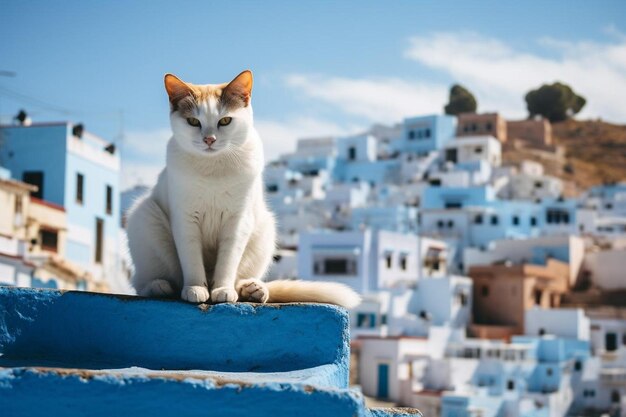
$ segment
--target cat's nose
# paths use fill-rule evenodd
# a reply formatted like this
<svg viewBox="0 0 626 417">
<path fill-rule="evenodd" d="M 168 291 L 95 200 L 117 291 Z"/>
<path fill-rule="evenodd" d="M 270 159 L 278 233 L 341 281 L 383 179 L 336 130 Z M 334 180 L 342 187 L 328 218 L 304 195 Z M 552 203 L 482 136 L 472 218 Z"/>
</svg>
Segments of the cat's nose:
<svg viewBox="0 0 626 417">
<path fill-rule="evenodd" d="M 204 137 L 203 142 L 209 146 L 210 146 L 216 141 L 216 137 L 214 136 L 206 136 L 208 137 Z"/>
</svg>

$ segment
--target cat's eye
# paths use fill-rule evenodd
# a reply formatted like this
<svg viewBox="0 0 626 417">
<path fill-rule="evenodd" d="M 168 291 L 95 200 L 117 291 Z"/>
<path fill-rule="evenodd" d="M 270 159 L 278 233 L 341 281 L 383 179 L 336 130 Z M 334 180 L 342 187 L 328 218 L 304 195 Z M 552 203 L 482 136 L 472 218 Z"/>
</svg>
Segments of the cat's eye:
<svg viewBox="0 0 626 417">
<path fill-rule="evenodd" d="M 232 120 L 232 118 L 230 117 L 223 117 L 225 118 L 221 118 L 218 123 L 218 126 L 226 126 L 230 124 Z"/>
<path fill-rule="evenodd" d="M 200 121 L 196 118 L 191 118 L 191 117 L 186 119 L 188 124 L 195 127 L 199 127 L 200 125 Z"/>
</svg>

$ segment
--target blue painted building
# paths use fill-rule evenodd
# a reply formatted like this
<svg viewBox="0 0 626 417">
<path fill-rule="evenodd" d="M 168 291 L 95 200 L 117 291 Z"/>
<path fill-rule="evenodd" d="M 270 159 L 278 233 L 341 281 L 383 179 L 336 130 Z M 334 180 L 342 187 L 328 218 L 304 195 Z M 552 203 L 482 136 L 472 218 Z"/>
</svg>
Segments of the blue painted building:
<svg viewBox="0 0 626 417">
<path fill-rule="evenodd" d="M 370 135 L 358 135 L 342 138 L 337 140 L 337 151 L 336 162 L 332 176 L 335 181 L 342 182 L 366 182 L 372 186 L 376 186 L 395 181 L 399 178 L 401 161 L 398 159 L 378 159 L 376 139 Z"/>
<path fill-rule="evenodd" d="M 456 129 L 456 117 L 445 115 L 429 115 L 406 118 L 403 123 L 403 129 L 401 139 L 395 143 L 396 151 L 400 152 L 415 153 L 424 155 L 431 151 L 442 149 L 446 143 L 454 138 Z"/>
<path fill-rule="evenodd" d="M 118 232 L 120 225 L 120 155 L 113 144 L 88 132 L 81 126 L 66 122 L 37 124 L 26 126 L 2 126 L 3 143 L 0 149 L 0 159 L 16 179 L 35 185 L 40 189 L 32 196 L 61 206 L 66 210 L 68 225 L 66 255 L 68 259 L 86 269 L 97 279 L 103 279 L 105 275 L 118 274 Z"/>
<path fill-rule="evenodd" d="M 574 402 L 572 392 L 577 382 L 576 377 L 590 357 L 590 345 L 588 341 L 550 336 L 539 337 L 523 336 L 514 336 L 509 344 L 491 341 L 469 339 L 458 345 L 449 347 L 446 354 L 447 359 L 437 363 L 439 368 L 434 374 L 458 374 L 448 379 L 439 377 L 439 381 L 446 380 L 453 385 L 441 398 L 441 417 L 469 416 L 479 414 L 485 416 L 499 416 L 516 415 L 522 417 L 549 416 L 562 416 L 568 414 Z M 430 373 L 431 382 L 437 380 Z M 464 380 L 465 375 L 469 376 L 469 380 Z"/>
</svg>

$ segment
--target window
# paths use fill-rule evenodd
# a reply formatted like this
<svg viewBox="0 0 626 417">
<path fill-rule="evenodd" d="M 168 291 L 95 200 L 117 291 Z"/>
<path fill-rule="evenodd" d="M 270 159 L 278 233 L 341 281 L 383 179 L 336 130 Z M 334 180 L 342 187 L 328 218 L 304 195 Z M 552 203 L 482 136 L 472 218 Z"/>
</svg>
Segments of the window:
<svg viewBox="0 0 626 417">
<path fill-rule="evenodd" d="M 83 204 L 84 192 L 84 178 L 83 174 L 77 173 L 76 176 L 76 202 L 80 204 Z"/>
<path fill-rule="evenodd" d="M 589 389 L 588 391 L 587 389 L 583 391 L 583 396 L 586 397 L 595 397 L 595 390 Z"/>
<path fill-rule="evenodd" d="M 482 224 L 483 222 L 483 218 L 482 214 L 477 214 L 475 218 L 474 219 L 474 223 L 477 224 Z"/>
<path fill-rule="evenodd" d="M 477 147 L 475 147 L 474 152 L 477 154 L 481 154 L 483 152 L 483 148 L 479 146 Z"/>
<path fill-rule="evenodd" d="M 438 222 L 437 220 L 437 227 L 439 228 L 443 228 L 444 226 L 444 222 L 443 220 L 439 220 Z"/>
<path fill-rule="evenodd" d="M 279 188 L 278 185 L 274 184 L 269 184 L 271 185 L 267 185 L 266 190 L 269 194 L 270 193 L 278 192 Z"/>
<path fill-rule="evenodd" d="M 358 313 L 357 316 L 357 327 L 362 328 L 374 328 L 376 325 L 376 319 L 375 321 L 376 315 L 373 313 Z"/>
<path fill-rule="evenodd" d="M 490 132 L 491 131 L 493 127 L 491 123 L 489 122 L 487 122 L 486 125 L 486 131 Z"/>
<path fill-rule="evenodd" d="M 498 225 L 499 221 L 498 216 L 496 215 L 492 215 L 491 218 L 491 224 L 494 225 Z"/>
<path fill-rule="evenodd" d="M 552 368 L 547 368 L 546 370 L 546 374 L 547 376 L 551 376 L 553 375 L 553 371 Z"/>
<path fill-rule="evenodd" d="M 537 218 L 533 216 L 530 219 L 530 225 L 532 226 L 536 226 L 537 224 Z"/>
<path fill-rule="evenodd" d="M 386 314 L 382 314 L 381 317 L 380 324 L 382 325 L 386 325 L 387 323 L 387 316 Z"/>
<path fill-rule="evenodd" d="M 110 215 L 112 214 L 113 210 L 113 188 L 107 184 L 106 189 L 106 213 Z"/>
<path fill-rule="evenodd" d="M 41 246 L 43 250 L 54 252 L 57 252 L 58 244 L 58 231 L 54 230 L 46 229 L 42 229 L 40 232 L 40 236 Z"/>
<path fill-rule="evenodd" d="M 489 296 L 489 286 L 487 285 L 483 285 L 481 288 L 481 293 L 483 297 L 485 297 Z"/>
<path fill-rule="evenodd" d="M 95 263 L 102 263 L 103 257 L 103 248 L 104 220 L 96 217 L 95 238 Z"/>
<path fill-rule="evenodd" d="M 543 183 L 541 181 L 537 181 L 534 183 L 534 187 L 537 188 L 541 188 L 543 187 Z"/>
<path fill-rule="evenodd" d="M 356 148 L 352 146 L 348 148 L 348 159 L 351 160 L 355 160 L 356 158 Z"/>
<path fill-rule="evenodd" d="M 400 268 L 403 270 L 407 270 L 407 257 L 406 255 L 402 255 L 400 259 Z"/>
<path fill-rule="evenodd" d="M 410 140 L 411 138 L 411 140 L 415 138 L 415 132 L 412 130 L 408 132 L 408 136 Z"/>
<path fill-rule="evenodd" d="M 428 128 L 426 129 L 425 129 L 424 133 L 424 137 L 426 138 L 430 138 L 431 136 L 431 130 L 432 129 Z"/>
<path fill-rule="evenodd" d="M 512 217 L 512 221 L 513 225 L 519 225 L 520 221 L 519 216 L 515 215 Z"/>
<path fill-rule="evenodd" d="M 392 265 L 392 257 L 391 253 L 389 253 L 385 255 L 386 265 L 387 269 L 391 269 Z"/>
<path fill-rule="evenodd" d="M 447 225 L 448 228 L 453 228 L 454 224 L 455 223 L 451 220 L 448 220 Z"/>
<path fill-rule="evenodd" d="M 507 383 L 507 389 L 510 390 L 514 390 L 515 388 L 515 384 L 513 380 L 509 380 Z"/>
<path fill-rule="evenodd" d="M 615 404 L 618 404 L 620 401 L 620 395 L 619 391 L 615 390 L 613 390 L 611 394 L 611 402 Z"/>
<path fill-rule="evenodd" d="M 456 163 L 457 161 L 458 156 L 457 153 L 457 149 L 453 148 L 451 149 L 446 149 L 445 160 L 451 162 Z"/>
<path fill-rule="evenodd" d="M 15 213 L 17 214 L 21 214 L 23 209 L 23 199 L 21 195 L 16 195 L 15 200 Z"/>
<path fill-rule="evenodd" d="M 471 127 L 471 131 L 474 132 L 477 130 L 477 125 L 474 123 L 472 123 Z"/>
<path fill-rule="evenodd" d="M 445 208 L 448 209 L 457 209 L 462 208 L 462 203 L 460 202 L 446 202 L 445 204 Z"/>
<path fill-rule="evenodd" d="M 605 350 L 609 352 L 615 351 L 618 349 L 617 338 L 617 334 L 613 332 L 609 333 L 605 333 Z"/>
<path fill-rule="evenodd" d="M 582 362 L 580 360 L 576 360 L 574 364 L 574 370 L 577 371 L 581 371 L 582 369 Z"/>
<path fill-rule="evenodd" d="M 23 173 L 22 181 L 35 186 L 39 189 L 30 193 L 31 196 L 36 198 L 43 199 L 44 197 L 44 173 L 41 171 L 27 171 Z"/>
<path fill-rule="evenodd" d="M 546 222 L 550 224 L 555 223 L 553 224 L 558 224 L 563 223 L 567 224 L 570 222 L 570 218 L 569 214 L 566 210 L 560 209 L 548 209 L 546 212 Z"/>
<path fill-rule="evenodd" d="M 323 273 L 326 275 L 352 275 L 356 273 L 356 262 L 352 260 L 345 258 L 329 258 L 321 260 L 324 269 Z"/>
<path fill-rule="evenodd" d="M 543 294 L 542 290 L 538 289 L 535 289 L 533 295 L 534 295 L 534 299 L 535 305 L 540 306 L 542 301 L 543 295 Z"/>
<path fill-rule="evenodd" d="M 468 298 L 466 294 L 464 293 L 459 293 L 458 295 L 458 299 L 461 306 L 466 306 L 468 302 Z"/>
</svg>

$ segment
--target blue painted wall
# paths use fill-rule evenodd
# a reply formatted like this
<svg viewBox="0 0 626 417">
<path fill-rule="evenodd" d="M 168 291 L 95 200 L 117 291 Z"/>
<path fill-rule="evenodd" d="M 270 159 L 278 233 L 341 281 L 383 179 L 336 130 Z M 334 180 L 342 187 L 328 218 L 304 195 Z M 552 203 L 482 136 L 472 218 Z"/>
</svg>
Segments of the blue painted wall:
<svg viewBox="0 0 626 417">
<path fill-rule="evenodd" d="M 68 132 L 68 125 L 64 123 L 44 126 L 22 127 L 10 127 L 2 128 L 3 144 L 0 148 L 0 160 L 3 166 L 9 169 L 15 179 L 22 180 L 25 171 L 44 171 L 44 182 L 43 199 L 50 202 L 63 206 L 65 205 L 65 183 L 66 153 L 66 139 Z"/>
<path fill-rule="evenodd" d="M 347 417 L 420 416 L 417 410 L 368 410 L 360 393 L 347 389 L 349 360 L 348 313 L 339 307 L 315 304 L 258 305 L 245 303 L 214 305 L 195 305 L 182 302 L 80 292 L 66 292 L 0 287 L 0 368 L 0 409 L 2 414 L 14 417 L 59 415 L 70 417 L 87 415 L 101 417 L 131 415 L 136 417 L 217 415 L 222 416 L 328 416 Z"/>
<path fill-rule="evenodd" d="M 65 172 L 66 190 L 64 204 L 67 214 L 69 223 L 91 231 L 92 237 L 90 245 L 85 245 L 81 240 L 74 240 L 72 234 L 68 234 L 68 246 L 67 255 L 70 260 L 84 264 L 88 264 L 95 261 L 95 240 L 96 218 L 101 218 L 104 222 L 105 245 L 107 239 L 117 242 L 118 231 L 120 226 L 120 211 L 119 172 L 107 168 L 69 152 L 67 158 L 67 168 Z M 83 203 L 79 204 L 76 200 L 76 189 L 77 173 L 83 174 Z M 112 210 L 109 215 L 106 211 L 106 185 L 113 187 Z"/>
<path fill-rule="evenodd" d="M 454 137 L 456 128 L 456 119 L 454 116 L 440 115 L 433 115 L 429 116 L 421 116 L 404 119 L 403 126 L 402 140 L 397 143 L 397 151 L 402 152 L 408 152 L 421 154 L 440 149 Z"/>
</svg>

